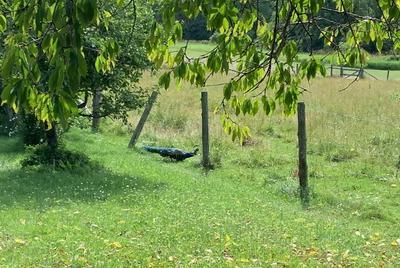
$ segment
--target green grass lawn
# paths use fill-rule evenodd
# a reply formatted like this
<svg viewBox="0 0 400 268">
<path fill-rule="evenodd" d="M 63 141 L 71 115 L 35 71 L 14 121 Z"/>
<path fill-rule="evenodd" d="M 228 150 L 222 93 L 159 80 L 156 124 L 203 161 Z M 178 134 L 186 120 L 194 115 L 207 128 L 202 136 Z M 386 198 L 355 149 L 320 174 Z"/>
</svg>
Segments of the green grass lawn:
<svg viewBox="0 0 400 268">
<path fill-rule="evenodd" d="M 0 265 L 6 267 L 160 267 L 190 266 L 197 267 L 259 267 L 275 265 L 292 267 L 330 265 L 384 266 L 395 267 L 399 262 L 399 247 L 390 244 L 399 238 L 399 187 L 390 181 L 371 178 L 364 175 L 365 165 L 356 162 L 339 164 L 325 163 L 318 157 L 311 157 L 311 167 L 318 167 L 321 177 L 316 174 L 311 179 L 313 198 L 310 210 L 303 210 L 296 197 L 297 182 L 290 174 L 295 162 L 292 145 L 275 141 L 263 163 L 251 152 L 238 151 L 229 157 L 230 164 L 206 175 L 197 166 L 199 158 L 182 163 L 168 163 L 155 156 L 125 149 L 127 137 L 117 138 L 74 130 L 65 137 L 70 148 L 86 152 L 92 159 L 101 163 L 103 167 L 95 170 L 87 169 L 63 172 L 50 170 L 21 170 L 17 163 L 25 153 L 17 150 L 16 140 L 1 139 L 0 208 Z M 385 170 L 374 166 L 374 172 L 381 173 Z"/>
<path fill-rule="evenodd" d="M 17 139 L 0 138 L 0 267 L 322 267 L 398 267 L 400 263 L 400 183 L 394 167 L 399 151 L 396 102 L 391 99 L 395 91 L 393 82 L 362 81 L 352 90 L 341 93 L 337 91 L 346 81 L 338 79 L 321 80 L 312 83 L 310 94 L 305 96 L 308 113 L 310 182 L 312 197 L 309 209 L 303 209 L 298 199 L 296 171 L 297 157 L 295 119 L 278 116 L 268 119 L 259 116 L 251 120 L 253 135 L 250 144 L 244 147 L 230 141 L 221 130 L 218 116 L 211 116 L 212 136 L 212 160 L 217 168 L 207 174 L 199 167 L 200 156 L 180 163 L 166 161 L 157 156 L 137 150 L 126 149 L 129 138 L 127 131 L 114 124 L 103 124 L 103 134 L 94 134 L 75 128 L 65 135 L 64 140 L 67 148 L 85 153 L 97 164 L 87 168 L 65 171 L 40 168 L 20 169 L 19 161 L 27 155 Z M 139 144 L 173 145 L 189 149 L 199 143 L 199 129 L 198 94 L 192 90 L 164 92 L 151 116 Z M 210 90 L 212 108 L 218 101 L 219 91 Z"/>
<path fill-rule="evenodd" d="M 188 49 L 187 52 L 190 57 L 199 57 L 204 55 L 211 51 L 215 46 L 214 44 L 206 42 L 190 41 L 188 45 Z M 180 48 L 185 46 L 187 44 L 184 42 L 179 42 L 173 47 L 172 47 L 171 51 L 178 51 Z"/>
</svg>

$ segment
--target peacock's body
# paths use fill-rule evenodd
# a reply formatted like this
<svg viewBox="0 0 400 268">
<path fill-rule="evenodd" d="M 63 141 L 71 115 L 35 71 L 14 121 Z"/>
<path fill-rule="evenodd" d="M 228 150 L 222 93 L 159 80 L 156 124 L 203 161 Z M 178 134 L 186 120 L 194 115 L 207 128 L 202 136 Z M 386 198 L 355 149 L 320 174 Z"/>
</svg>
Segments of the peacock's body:
<svg viewBox="0 0 400 268">
<path fill-rule="evenodd" d="M 144 149 L 145 150 L 152 153 L 157 153 L 162 156 L 164 157 L 168 157 L 177 161 L 182 161 L 188 158 L 190 158 L 196 155 L 198 151 L 198 149 L 196 149 L 192 152 L 186 152 L 180 149 L 175 148 L 155 147 L 145 146 Z"/>
</svg>

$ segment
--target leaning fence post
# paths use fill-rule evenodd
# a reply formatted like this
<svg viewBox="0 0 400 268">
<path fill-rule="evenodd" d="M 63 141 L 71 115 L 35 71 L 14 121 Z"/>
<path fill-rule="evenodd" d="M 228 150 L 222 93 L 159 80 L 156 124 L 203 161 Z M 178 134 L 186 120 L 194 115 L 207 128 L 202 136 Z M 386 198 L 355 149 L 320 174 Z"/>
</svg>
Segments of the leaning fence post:
<svg viewBox="0 0 400 268">
<path fill-rule="evenodd" d="M 387 70 L 387 82 L 389 80 L 390 74 L 390 70 Z"/>
<path fill-rule="evenodd" d="M 298 172 L 300 187 L 300 197 L 303 205 L 307 206 L 309 202 L 308 176 L 307 155 L 307 147 L 306 124 L 306 119 L 305 106 L 304 102 L 299 102 L 297 107 L 298 119 L 298 133 L 299 163 Z"/>
<path fill-rule="evenodd" d="M 210 164 L 209 151 L 210 151 L 209 144 L 209 128 L 208 107 L 208 92 L 204 91 L 202 92 L 201 93 L 202 115 L 202 153 L 203 157 L 202 164 L 205 169 L 209 169 L 210 168 Z"/>
<path fill-rule="evenodd" d="M 134 147 L 143 129 L 145 122 L 146 122 L 151 110 L 153 105 L 156 100 L 158 95 L 158 91 L 156 90 L 154 90 L 147 103 L 145 107 L 145 109 L 141 117 L 133 134 L 129 143 L 128 148 L 130 148 Z"/>
</svg>

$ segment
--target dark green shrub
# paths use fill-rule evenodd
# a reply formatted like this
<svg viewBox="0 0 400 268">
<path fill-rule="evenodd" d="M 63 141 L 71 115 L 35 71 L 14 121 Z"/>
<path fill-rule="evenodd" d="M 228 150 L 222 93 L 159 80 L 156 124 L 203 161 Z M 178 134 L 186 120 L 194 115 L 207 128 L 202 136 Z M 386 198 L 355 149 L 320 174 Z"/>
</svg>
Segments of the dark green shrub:
<svg viewBox="0 0 400 268">
<path fill-rule="evenodd" d="M 42 122 L 38 121 L 34 114 L 27 113 L 23 112 L 19 115 L 18 132 L 22 137 L 23 141 L 25 145 L 29 146 L 41 144 L 45 142 L 45 128 Z"/>
<path fill-rule="evenodd" d="M 10 110 L 7 110 L 7 108 L 0 106 L 0 135 L 4 135 L 11 136 L 16 133 L 16 128 L 17 116 L 13 114 Z"/>
<path fill-rule="evenodd" d="M 21 162 L 22 167 L 35 166 L 49 166 L 54 167 L 60 169 L 69 169 L 80 168 L 91 165 L 91 161 L 85 154 L 77 152 L 70 151 L 60 147 L 54 151 L 49 147 L 45 145 L 41 145 L 34 147 L 30 156 Z"/>
</svg>

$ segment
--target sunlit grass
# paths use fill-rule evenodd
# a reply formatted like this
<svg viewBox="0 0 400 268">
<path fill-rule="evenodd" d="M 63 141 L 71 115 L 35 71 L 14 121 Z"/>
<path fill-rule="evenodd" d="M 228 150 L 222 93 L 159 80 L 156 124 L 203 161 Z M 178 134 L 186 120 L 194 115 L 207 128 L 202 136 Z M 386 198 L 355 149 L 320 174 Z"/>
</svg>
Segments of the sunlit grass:
<svg viewBox="0 0 400 268">
<path fill-rule="evenodd" d="M 188 150 L 200 145 L 201 132 L 200 90 L 185 84 L 181 90 L 162 91 L 141 136 L 137 150 L 127 150 L 131 128 L 121 127 L 119 123 L 106 121 L 102 124 L 102 134 L 92 134 L 87 130 L 73 129 L 63 137 L 68 149 L 86 153 L 97 164 L 92 167 L 63 171 L 46 168 L 21 169 L 19 162 L 27 155 L 18 139 L 0 138 L 0 267 L 302 267 L 397 267 L 400 261 L 400 229 L 399 225 L 400 185 L 396 167 L 400 154 L 400 126 L 398 119 L 400 96 L 397 83 L 364 79 L 342 92 L 351 79 L 327 78 L 303 84 L 308 90 L 302 97 L 306 104 L 307 116 L 310 185 L 312 197 L 309 210 L 303 210 L 298 199 L 296 117 L 283 117 L 279 113 L 269 118 L 261 114 L 254 117 L 238 118 L 250 126 L 252 135 L 246 146 L 233 143 L 222 129 L 219 115 L 212 112 L 219 104 L 223 95 L 221 86 L 205 88 L 210 94 L 210 121 L 212 161 L 217 168 L 206 174 L 200 167 L 200 156 L 178 163 L 165 160 L 158 156 L 143 152 L 140 147 L 144 145 L 173 146 Z M 156 84 L 156 78 L 146 73 L 141 83 L 145 88 Z M 213 84 L 224 82 L 226 78 L 218 76 L 209 81 Z M 134 126 L 141 112 L 135 112 L 129 122 Z"/>
</svg>

